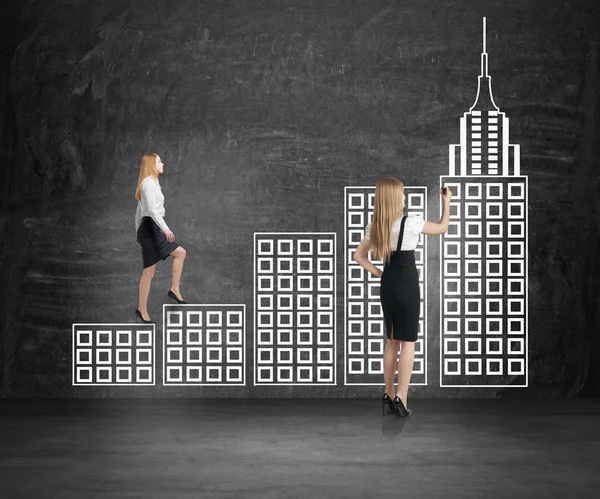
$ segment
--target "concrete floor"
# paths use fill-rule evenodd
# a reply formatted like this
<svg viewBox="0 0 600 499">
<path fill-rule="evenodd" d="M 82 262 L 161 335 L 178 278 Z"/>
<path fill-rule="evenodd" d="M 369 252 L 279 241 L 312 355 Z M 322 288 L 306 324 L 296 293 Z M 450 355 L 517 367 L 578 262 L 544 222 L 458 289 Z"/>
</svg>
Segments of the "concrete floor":
<svg viewBox="0 0 600 499">
<path fill-rule="evenodd" d="M 212 399 L 82 399 L 76 400 L 0 400 L 0 495 L 1 499 L 32 498 L 48 499 L 129 498 L 369 498 L 373 497 L 448 498 L 597 498 L 600 494 L 600 400 L 584 400 L 531 402 L 471 399 L 410 399 L 411 417 L 399 420 L 393 415 L 382 416 L 379 400 L 351 399 L 238 400 Z"/>
</svg>

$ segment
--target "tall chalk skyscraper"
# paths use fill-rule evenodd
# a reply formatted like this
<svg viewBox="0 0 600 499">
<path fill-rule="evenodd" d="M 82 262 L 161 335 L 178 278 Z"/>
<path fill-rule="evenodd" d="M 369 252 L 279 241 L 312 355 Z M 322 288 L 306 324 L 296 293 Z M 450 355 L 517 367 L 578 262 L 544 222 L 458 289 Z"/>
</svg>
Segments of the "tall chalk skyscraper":
<svg viewBox="0 0 600 499">
<path fill-rule="evenodd" d="M 440 177 L 440 184 L 453 190 L 449 229 L 441 239 L 440 320 L 441 336 L 440 374 L 441 386 L 527 386 L 527 294 L 528 270 L 527 245 L 528 185 L 527 176 L 520 174 L 520 145 L 509 143 L 509 119 L 498 107 L 493 99 L 486 47 L 486 18 L 483 18 L 483 48 L 477 94 L 473 106 L 460 118 L 460 143 L 449 146 L 449 174 Z"/>
</svg>

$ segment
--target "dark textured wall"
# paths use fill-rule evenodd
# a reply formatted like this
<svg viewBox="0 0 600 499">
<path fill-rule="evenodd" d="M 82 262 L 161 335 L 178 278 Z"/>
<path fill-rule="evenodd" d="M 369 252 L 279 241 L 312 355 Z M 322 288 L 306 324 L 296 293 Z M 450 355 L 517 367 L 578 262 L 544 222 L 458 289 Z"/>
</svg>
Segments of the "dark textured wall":
<svg viewBox="0 0 600 499">
<path fill-rule="evenodd" d="M 133 322 L 141 265 L 134 229 L 135 191 L 140 157 L 146 152 L 158 152 L 166 165 L 161 181 L 166 198 L 167 222 L 188 252 L 182 285 L 183 296 L 200 303 L 247 303 L 247 347 L 252 351 L 253 232 L 257 231 L 343 231 L 343 186 L 372 185 L 383 175 L 401 175 L 408 185 L 426 185 L 435 193 L 440 175 L 448 172 L 448 143 L 458 143 L 458 119 L 474 101 L 481 43 L 481 17 L 487 15 L 490 68 L 496 102 L 511 120 L 511 142 L 521 144 L 523 173 L 529 176 L 529 388 L 498 390 L 504 395 L 534 397 L 597 393 L 600 360 L 599 217 L 599 15 L 594 1 L 344 1 L 108 1 L 96 2 L 58 0 L 3 3 L 0 32 L 0 388 L 2 397 L 61 396 L 347 396 L 380 394 L 380 388 L 343 387 L 343 286 L 338 287 L 338 388 L 254 388 L 249 355 L 246 388 L 222 390 L 214 388 L 75 388 L 71 386 L 71 324 L 75 322 Z M 429 386 L 410 389 L 413 396 L 495 395 L 496 389 L 439 389 L 437 323 L 439 301 L 434 287 L 429 298 Z M 156 319 L 171 279 L 169 264 L 158 268 L 148 306 Z M 338 282 L 343 283 L 343 253 L 338 251 Z M 429 199 L 429 213 L 439 213 L 438 198 Z M 430 258 L 434 258 L 438 241 L 432 241 Z"/>
</svg>

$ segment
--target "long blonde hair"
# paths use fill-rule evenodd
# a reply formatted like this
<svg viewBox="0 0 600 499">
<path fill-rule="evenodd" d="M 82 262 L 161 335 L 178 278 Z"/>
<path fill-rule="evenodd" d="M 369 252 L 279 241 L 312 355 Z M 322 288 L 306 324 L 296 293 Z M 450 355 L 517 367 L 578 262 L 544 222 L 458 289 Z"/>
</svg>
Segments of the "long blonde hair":
<svg viewBox="0 0 600 499">
<path fill-rule="evenodd" d="M 150 176 L 157 180 L 158 176 L 158 172 L 156 168 L 156 160 L 158 155 L 154 153 L 150 153 L 143 156 L 140 166 L 140 168 L 137 187 L 135 195 L 136 200 L 141 200 L 141 186 L 143 181 L 146 177 Z"/>
<path fill-rule="evenodd" d="M 386 177 L 379 180 L 376 186 L 373 216 L 371 223 L 370 238 L 370 246 L 373 259 L 381 261 L 385 263 L 389 263 L 392 251 L 392 228 L 395 221 L 403 215 L 404 205 L 404 184 L 396 178 L 390 177 Z"/>
</svg>

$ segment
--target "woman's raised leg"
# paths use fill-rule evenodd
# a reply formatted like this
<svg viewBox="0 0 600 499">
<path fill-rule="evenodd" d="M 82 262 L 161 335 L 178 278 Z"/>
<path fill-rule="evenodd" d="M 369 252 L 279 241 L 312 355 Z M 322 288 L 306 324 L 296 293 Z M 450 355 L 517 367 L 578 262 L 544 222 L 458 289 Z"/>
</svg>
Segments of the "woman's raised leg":
<svg viewBox="0 0 600 499">
<path fill-rule="evenodd" d="M 176 295 L 179 300 L 183 300 L 183 299 L 180 293 L 180 281 L 182 273 L 183 266 L 186 255 L 186 251 L 183 247 L 179 246 L 174 250 L 171 254 L 174 258 L 172 266 L 172 282 L 171 291 Z"/>
<path fill-rule="evenodd" d="M 140 279 L 139 288 L 139 303 L 138 308 L 144 320 L 150 320 L 147 310 L 147 302 L 149 294 L 152 279 L 154 276 L 156 267 L 156 263 L 150 267 L 144 268 L 142 275 Z"/>
</svg>

